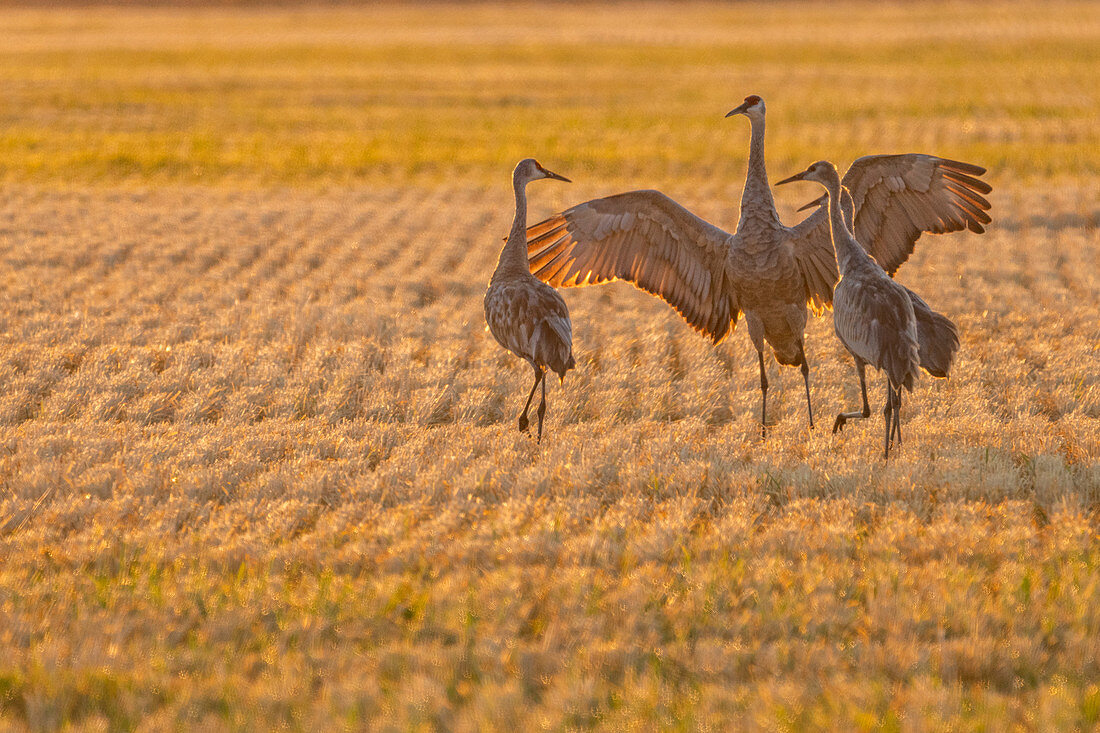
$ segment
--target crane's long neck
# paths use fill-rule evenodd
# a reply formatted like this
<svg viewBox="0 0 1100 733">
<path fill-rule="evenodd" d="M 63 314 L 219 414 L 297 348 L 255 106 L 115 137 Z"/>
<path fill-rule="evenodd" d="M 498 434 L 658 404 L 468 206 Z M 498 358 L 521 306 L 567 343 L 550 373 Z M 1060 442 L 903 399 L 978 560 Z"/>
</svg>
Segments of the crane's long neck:
<svg viewBox="0 0 1100 733">
<path fill-rule="evenodd" d="M 764 151 L 765 121 L 764 116 L 750 117 L 751 135 L 747 175 L 741 203 L 741 219 L 742 223 L 748 215 L 757 218 L 764 217 L 778 224 L 779 221 L 767 176 Z"/>
<path fill-rule="evenodd" d="M 858 243 L 847 227 L 841 206 L 842 196 L 842 189 L 839 178 L 824 184 L 828 192 L 829 220 L 831 236 L 837 260 L 839 272 L 842 276 L 854 267 L 870 262 L 870 257 Z"/>
<path fill-rule="evenodd" d="M 526 238 L 527 203 L 525 189 L 527 181 L 514 176 L 513 184 L 515 197 L 515 217 L 506 243 L 501 252 L 493 279 L 499 275 L 521 273 L 529 273 L 527 253 Z"/>
</svg>

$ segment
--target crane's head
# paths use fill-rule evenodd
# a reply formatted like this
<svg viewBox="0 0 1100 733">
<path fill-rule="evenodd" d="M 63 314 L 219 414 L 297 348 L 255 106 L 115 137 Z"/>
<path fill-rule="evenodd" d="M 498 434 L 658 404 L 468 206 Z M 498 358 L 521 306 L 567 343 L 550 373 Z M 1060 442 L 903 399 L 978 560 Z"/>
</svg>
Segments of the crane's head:
<svg viewBox="0 0 1100 733">
<path fill-rule="evenodd" d="M 545 168 L 536 160 L 532 158 L 527 158 L 519 162 L 515 168 L 513 176 L 515 181 L 521 181 L 525 184 L 531 181 L 547 178 L 558 180 L 571 183 L 570 179 L 564 177 Z"/>
<path fill-rule="evenodd" d="M 802 180 L 813 181 L 820 183 L 828 188 L 832 184 L 839 186 L 840 180 L 836 167 L 831 163 L 825 160 L 814 163 L 802 172 L 777 182 L 776 185 L 781 185 Z"/>
<path fill-rule="evenodd" d="M 725 115 L 727 118 L 735 115 L 744 115 L 752 119 L 763 118 L 765 114 L 765 105 L 763 99 L 757 95 L 751 95 L 746 97 L 743 103 Z"/>
</svg>

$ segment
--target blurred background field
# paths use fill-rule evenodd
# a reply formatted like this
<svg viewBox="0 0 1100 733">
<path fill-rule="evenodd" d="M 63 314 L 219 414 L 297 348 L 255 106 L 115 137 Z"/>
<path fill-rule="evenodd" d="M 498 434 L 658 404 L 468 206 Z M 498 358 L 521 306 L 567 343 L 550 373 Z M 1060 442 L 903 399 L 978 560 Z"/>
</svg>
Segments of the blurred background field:
<svg viewBox="0 0 1100 733">
<path fill-rule="evenodd" d="M 771 165 L 786 168 L 826 152 L 842 161 L 876 150 L 948 148 L 959 158 L 980 160 L 1006 177 L 1097 175 L 1096 70 L 1100 65 L 1099 14 L 1093 4 L 752 4 L 715 5 L 642 3 L 623 6 L 440 5 L 384 6 L 367 10 L 7 10 L 0 35 L 4 175 L 12 180 L 315 183 L 496 180 L 510 162 L 536 152 L 593 181 L 631 182 L 655 175 L 698 181 L 714 175 L 737 179 L 746 147 L 741 130 L 719 117 L 749 92 L 771 100 Z"/>
<path fill-rule="evenodd" d="M 1089 3 L 384 5 L 368 8 L 0 8 L 0 728 L 27 729 L 550 729 L 1094 729 L 1100 722 L 1100 126 L 1100 7 Z M 771 366 L 773 430 L 759 439 L 756 359 L 741 328 L 716 348 L 693 333 L 665 305 L 624 285 L 564 292 L 573 316 L 578 369 L 551 389 L 544 444 L 514 431 L 528 372 L 485 333 L 480 301 L 511 217 L 510 169 L 529 154 L 576 183 L 531 185 L 532 220 L 583 199 L 638 187 L 657 187 L 719 226 L 734 228 L 749 139 L 745 121 L 722 116 L 752 92 L 769 104 L 768 163 L 775 179 L 825 156 L 842 165 L 871 152 L 928 152 L 988 166 L 994 222 L 988 234 L 924 238 L 898 277 L 959 323 L 963 349 L 951 381 L 922 380 L 909 401 L 904 447 L 888 465 L 880 461 L 881 417 L 836 436 L 806 429 L 799 373 Z M 858 400 L 854 371 L 824 316 L 808 329 L 814 403 L 821 425 Z M 784 219 L 816 192 L 793 186 L 776 191 Z"/>
</svg>

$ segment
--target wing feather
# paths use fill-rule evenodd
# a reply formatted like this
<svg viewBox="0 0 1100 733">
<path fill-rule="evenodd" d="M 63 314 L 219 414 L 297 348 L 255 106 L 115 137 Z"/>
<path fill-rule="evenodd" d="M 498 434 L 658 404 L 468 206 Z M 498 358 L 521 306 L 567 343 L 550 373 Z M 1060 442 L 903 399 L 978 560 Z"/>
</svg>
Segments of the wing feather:
<svg viewBox="0 0 1100 733">
<path fill-rule="evenodd" d="M 790 241 L 795 260 L 801 273 L 805 289 L 807 302 L 815 315 L 820 315 L 833 303 L 833 290 L 839 277 L 836 260 L 829 229 L 827 207 L 821 207 L 790 231 Z"/>
<path fill-rule="evenodd" d="M 541 269 L 545 276 L 544 281 L 555 287 L 564 285 L 564 281 L 573 277 L 576 273 L 568 273 L 569 260 L 566 252 L 561 251 L 549 250 L 550 260 Z"/>
<path fill-rule="evenodd" d="M 558 258 L 562 254 L 559 250 L 555 248 L 566 240 L 569 235 L 562 235 L 541 253 L 536 256 L 532 256 L 529 261 L 530 266 L 534 267 L 545 268 Z"/>
<path fill-rule="evenodd" d="M 990 193 L 993 187 L 978 178 L 986 172 L 984 168 L 971 164 L 923 154 L 865 156 L 855 161 L 844 176 L 843 185 L 850 190 L 854 205 L 854 231 L 856 238 L 891 276 L 907 259 L 922 233 L 943 234 L 967 229 L 980 234 L 991 220 L 986 212 L 992 207 L 984 195 Z"/>
<path fill-rule="evenodd" d="M 691 326 L 718 342 L 732 329 L 738 315 L 737 303 L 725 276 L 725 261 L 730 235 L 698 217 L 658 191 L 634 191 L 582 203 L 528 228 L 528 254 L 531 273 L 552 286 L 569 287 L 625 280 L 669 303 Z"/>
</svg>

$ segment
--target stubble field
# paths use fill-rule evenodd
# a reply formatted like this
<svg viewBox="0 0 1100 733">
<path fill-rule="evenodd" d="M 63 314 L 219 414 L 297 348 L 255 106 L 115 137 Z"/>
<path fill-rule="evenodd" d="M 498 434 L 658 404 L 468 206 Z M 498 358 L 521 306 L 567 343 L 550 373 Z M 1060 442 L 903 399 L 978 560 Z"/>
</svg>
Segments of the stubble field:
<svg viewBox="0 0 1100 733">
<path fill-rule="evenodd" d="M 1093 4 L 644 5 L 428 6 L 309 10 L 0 9 L 0 729 L 726 730 L 1096 729 L 1100 719 L 1100 11 Z M 842 165 L 871 152 L 929 152 L 988 166 L 994 222 L 988 234 L 924 238 L 897 277 L 959 323 L 963 348 L 950 381 L 923 379 L 906 403 L 905 444 L 887 464 L 881 460 L 881 379 L 874 378 L 875 419 L 831 436 L 832 415 L 857 404 L 857 380 L 827 316 L 812 321 L 806 338 L 819 430 L 807 430 L 799 372 L 770 365 L 770 436 L 759 438 L 756 357 L 742 328 L 716 348 L 687 328 L 667 306 L 623 284 L 564 292 L 573 317 L 577 370 L 551 389 L 543 444 L 515 431 L 530 372 L 485 332 L 480 300 L 511 218 L 510 171 L 526 155 L 575 180 L 531 185 L 532 221 L 577 201 L 630 188 L 657 187 L 717 225 L 733 228 L 744 175 L 748 124 L 721 116 L 753 92 L 769 102 L 768 164 L 774 181 L 824 156 Z M 791 185 L 776 192 L 785 219 L 818 191 Z"/>
</svg>

